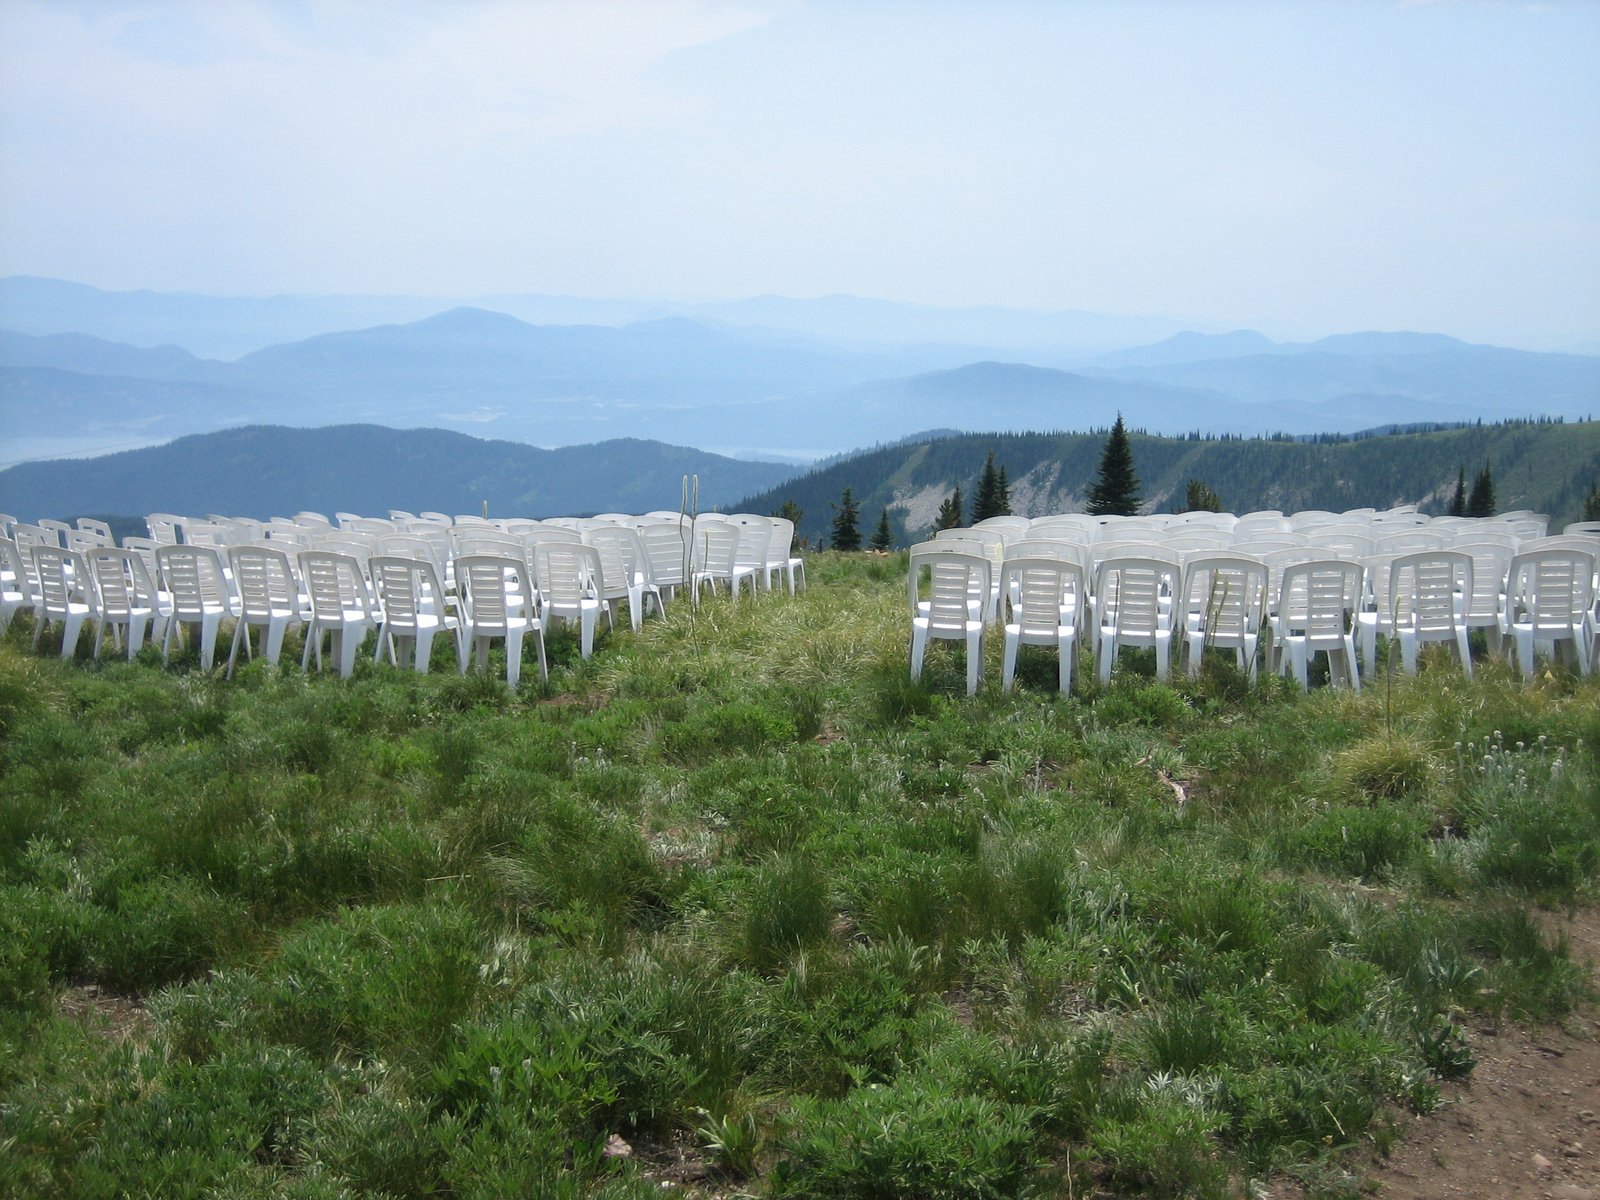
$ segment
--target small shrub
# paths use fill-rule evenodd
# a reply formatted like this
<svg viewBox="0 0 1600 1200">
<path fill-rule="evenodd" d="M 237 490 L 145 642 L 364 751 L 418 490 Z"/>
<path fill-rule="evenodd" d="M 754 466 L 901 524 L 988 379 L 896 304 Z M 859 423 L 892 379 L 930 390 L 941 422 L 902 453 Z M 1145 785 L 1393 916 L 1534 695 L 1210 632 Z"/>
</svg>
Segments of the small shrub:
<svg viewBox="0 0 1600 1200">
<path fill-rule="evenodd" d="M 1034 1165 L 1033 1110 L 980 1096 L 952 1094 L 934 1082 L 913 1076 L 881 1086 L 858 1088 L 838 1100 L 801 1099 L 794 1105 L 771 1180 L 773 1195 L 783 1197 L 875 1200 L 887 1196 L 918 1196 L 929 1200 L 1001 1197 L 1018 1193 Z"/>
<path fill-rule="evenodd" d="M 745 913 L 740 942 L 742 960 L 761 970 L 769 970 L 788 960 L 795 952 L 828 936 L 834 915 L 827 880 L 810 855 L 798 853 L 773 858 L 758 871 L 751 894 L 744 904 Z"/>
<path fill-rule="evenodd" d="M 1330 769 L 1334 779 L 1343 783 L 1357 795 L 1371 801 L 1413 798 L 1425 795 L 1434 785 L 1438 772 L 1438 765 L 1430 749 L 1418 739 L 1400 735 L 1387 735 L 1364 740 L 1333 755 Z"/>
<path fill-rule="evenodd" d="M 679 761 L 696 762 L 731 752 L 755 753 L 769 746 L 790 744 L 796 741 L 798 732 L 796 722 L 790 714 L 766 705 L 747 701 L 732 701 L 694 710 L 682 722 L 668 727 L 664 732 L 662 741 L 665 752 Z"/>
<path fill-rule="evenodd" d="M 1163 1089 L 1154 1089 L 1136 1099 L 1121 1116 L 1103 1116 L 1091 1134 L 1088 1152 L 1100 1163 L 1109 1182 L 1117 1189 L 1142 1196 L 1219 1200 L 1227 1194 L 1227 1170 L 1209 1136 L 1220 1121 L 1201 1104 Z"/>
<path fill-rule="evenodd" d="M 1426 817 L 1415 807 L 1383 801 L 1368 807 L 1336 806 L 1320 811 L 1302 824 L 1285 830 L 1286 854 L 1291 861 L 1364 879 L 1379 878 L 1410 861 L 1417 854 L 1429 826 Z"/>
</svg>

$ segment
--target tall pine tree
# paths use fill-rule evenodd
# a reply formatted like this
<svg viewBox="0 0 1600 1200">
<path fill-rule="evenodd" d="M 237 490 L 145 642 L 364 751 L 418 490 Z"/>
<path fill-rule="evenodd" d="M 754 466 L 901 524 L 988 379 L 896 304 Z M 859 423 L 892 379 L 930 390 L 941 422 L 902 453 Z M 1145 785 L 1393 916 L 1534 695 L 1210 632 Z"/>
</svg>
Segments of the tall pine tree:
<svg viewBox="0 0 1600 1200">
<path fill-rule="evenodd" d="M 974 524 L 991 517 L 1010 515 L 1009 487 L 1003 466 L 997 468 L 994 451 L 990 450 L 973 504 L 972 520 Z"/>
<path fill-rule="evenodd" d="M 1120 412 L 1106 442 L 1098 469 L 1096 482 L 1090 487 L 1087 511 L 1092 515 L 1136 515 L 1141 501 L 1139 493 L 1140 482 L 1135 473 L 1131 446 Z"/>
<path fill-rule="evenodd" d="M 1496 511 L 1496 496 L 1490 466 L 1487 461 L 1475 479 L 1467 502 L 1466 515 L 1472 517 L 1493 517 Z"/>
<path fill-rule="evenodd" d="M 959 528 L 963 526 L 963 498 L 958 485 L 949 498 L 942 502 L 934 525 L 934 531 Z"/>
<path fill-rule="evenodd" d="M 880 519 L 869 543 L 869 548 L 875 551 L 887 552 L 894 548 L 894 536 L 886 506 L 881 512 Z"/>
<path fill-rule="evenodd" d="M 1184 512 L 1221 512 L 1222 508 L 1220 496 L 1203 481 L 1189 478 L 1186 485 Z"/>
<path fill-rule="evenodd" d="M 1458 477 L 1453 497 L 1449 507 L 1447 516 L 1462 517 L 1467 516 L 1467 489 L 1464 464 L 1461 464 L 1458 469 Z"/>
<path fill-rule="evenodd" d="M 845 551 L 856 551 L 861 549 L 862 541 L 859 526 L 859 504 L 855 499 L 851 488 L 845 487 L 839 503 L 834 506 L 835 514 L 832 525 L 831 547 L 836 550 Z"/>
</svg>

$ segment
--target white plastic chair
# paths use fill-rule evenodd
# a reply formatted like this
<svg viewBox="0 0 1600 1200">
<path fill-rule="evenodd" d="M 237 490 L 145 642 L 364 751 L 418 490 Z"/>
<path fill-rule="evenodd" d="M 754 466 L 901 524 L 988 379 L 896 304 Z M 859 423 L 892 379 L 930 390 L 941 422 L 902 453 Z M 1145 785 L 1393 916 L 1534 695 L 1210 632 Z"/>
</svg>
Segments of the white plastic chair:
<svg viewBox="0 0 1600 1200">
<path fill-rule="evenodd" d="M 181 536 L 183 528 L 187 523 L 188 518 L 180 515 L 167 513 L 152 513 L 147 515 L 146 522 L 150 537 L 158 545 L 179 544 L 182 540 Z"/>
<path fill-rule="evenodd" d="M 209 671 L 213 664 L 217 634 L 222 620 L 237 614 L 237 604 L 226 572 L 222 552 L 211 546 L 161 544 L 156 551 L 161 586 L 170 595 L 173 611 L 163 641 L 163 664 L 169 663 L 172 643 L 183 626 L 197 626 L 199 631 L 201 670 Z"/>
<path fill-rule="evenodd" d="M 692 578 L 689 530 L 674 520 L 670 522 L 659 521 L 638 525 L 638 533 L 648 559 L 651 577 L 663 598 L 674 597 L 678 588 L 688 586 Z"/>
<path fill-rule="evenodd" d="M 1180 652 L 1191 677 L 1198 676 L 1205 648 L 1234 649 L 1238 664 L 1252 681 L 1256 676 L 1260 631 L 1264 620 L 1267 571 L 1264 561 L 1235 553 L 1199 554 L 1186 560 L 1174 624 L 1181 627 L 1184 644 Z"/>
<path fill-rule="evenodd" d="M 232 679 L 241 642 L 250 654 L 249 631 L 253 628 L 262 629 L 261 654 L 269 664 L 276 666 L 279 660 L 283 640 L 288 627 L 304 623 L 308 601 L 300 592 L 291 561 L 284 550 L 270 546 L 235 546 L 229 548 L 228 557 L 239 599 L 239 611 L 227 668 L 227 677 Z"/>
<path fill-rule="evenodd" d="M 595 630 L 599 613 L 604 610 L 610 624 L 610 609 L 602 600 L 605 587 L 602 562 L 598 550 L 590 545 L 548 542 L 538 546 L 535 570 L 543 600 L 543 611 L 546 621 L 558 617 L 578 624 L 580 629 L 580 655 L 586 659 L 592 655 Z"/>
<path fill-rule="evenodd" d="M 612 605 L 612 619 L 614 624 L 616 601 L 627 599 L 631 625 L 635 632 L 639 631 L 647 611 L 647 599 L 653 602 L 657 613 L 665 612 L 661 595 L 650 574 L 650 562 L 637 529 L 621 526 L 594 527 L 584 533 L 585 541 L 599 552 L 606 591 L 603 598 Z"/>
<path fill-rule="evenodd" d="M 454 568 L 461 600 L 462 644 L 473 648 L 479 669 L 486 667 L 489 645 L 497 637 L 505 642 L 508 686 L 517 687 L 520 677 L 523 638 L 531 633 L 535 642 L 541 682 L 548 678 L 542 619 L 538 610 L 538 595 L 525 560 L 498 555 L 466 555 L 455 560 Z M 465 675 L 468 659 L 464 654 L 459 667 Z"/>
<path fill-rule="evenodd" d="M 301 576 L 310 604 L 310 612 L 302 661 L 302 671 L 308 670 L 313 655 L 321 671 L 324 640 L 330 639 L 332 653 L 337 654 L 341 678 L 352 674 L 359 648 L 367 633 L 380 625 L 381 615 L 374 604 L 360 561 L 353 555 L 319 548 L 300 551 L 298 558 Z"/>
<path fill-rule="evenodd" d="M 460 621 L 446 610 L 443 583 L 425 544 L 420 544 L 420 556 L 376 555 L 371 561 L 372 579 L 377 591 L 381 615 L 374 661 L 378 661 L 387 648 L 391 663 L 401 668 L 414 664 L 417 673 L 428 673 L 433 639 L 441 632 L 448 632 L 455 642 L 458 664 L 466 662 L 467 655 Z"/>
<path fill-rule="evenodd" d="M 724 521 L 709 521 L 702 518 L 696 521 L 694 532 L 695 567 L 691 587 L 691 598 L 698 604 L 702 588 L 708 588 L 714 596 L 719 583 L 726 585 L 732 599 L 737 600 L 742 583 L 746 579 L 750 580 L 753 595 L 755 583 L 753 574 L 741 573 L 736 570 L 736 558 L 739 540 L 739 528 Z"/>
<path fill-rule="evenodd" d="M 35 545 L 32 550 L 37 600 L 33 644 L 36 650 L 45 626 L 53 621 L 61 622 L 63 639 L 60 654 L 63 659 L 73 657 L 82 627 L 93 616 L 94 608 L 86 596 L 92 596 L 92 583 L 87 565 L 80 553 L 55 546 Z"/>
<path fill-rule="evenodd" d="M 16 544 L 10 538 L 0 538 L 0 633 L 7 629 L 16 613 L 25 609 L 32 611 L 36 609 L 35 590 L 32 585 L 28 569 L 24 564 Z"/>
<path fill-rule="evenodd" d="M 991 594 L 992 560 L 986 555 L 946 549 L 935 541 L 911 547 L 908 592 L 912 623 L 910 674 L 913 680 L 920 679 L 927 645 L 930 639 L 960 640 L 966 645 L 967 694 L 975 694 L 981 677 L 983 662 L 982 640 L 987 623 L 981 611 L 973 615 L 970 594 Z M 928 600 L 922 601 L 920 578 L 925 569 L 930 577 Z"/>
<path fill-rule="evenodd" d="M 1163 681 L 1168 677 L 1173 629 L 1171 599 L 1178 589 L 1182 570 L 1176 562 L 1144 554 L 1104 558 L 1094 568 L 1094 586 L 1091 604 L 1097 673 L 1102 684 L 1109 681 L 1117 654 L 1125 646 L 1152 646 L 1156 654 L 1156 677 Z"/>
<path fill-rule="evenodd" d="M 753 514 L 739 514 L 732 522 L 740 532 L 734 560 L 735 587 L 745 578 L 749 578 L 752 595 L 756 593 L 758 586 L 769 579 L 767 568 L 769 548 L 774 528 L 770 519 Z"/>
<path fill-rule="evenodd" d="M 1432 549 L 1395 556 L 1388 565 L 1389 583 L 1387 589 L 1404 670 L 1409 674 L 1416 673 L 1419 644 L 1427 642 L 1447 642 L 1454 645 L 1464 673 L 1471 679 L 1472 672 L 1466 612 L 1473 591 L 1474 561 L 1471 555 L 1456 551 Z"/>
<path fill-rule="evenodd" d="M 67 544 L 67 535 L 73 531 L 73 525 L 57 519 L 47 518 L 40 518 L 36 524 L 39 529 L 46 531 L 52 536 L 54 545 L 61 548 L 70 548 Z"/>
<path fill-rule="evenodd" d="M 1077 645 L 1078 615 L 1082 612 L 1086 578 L 1081 563 L 1060 557 L 1008 556 L 1003 564 L 1000 591 L 1009 610 L 1004 626 L 1002 690 L 1009 693 L 1013 688 L 1018 652 L 1021 644 L 1052 646 L 1057 651 L 1060 692 L 1070 693 Z"/>
<path fill-rule="evenodd" d="M 131 661 L 143 646 L 148 629 L 152 642 L 165 634 L 166 625 L 171 616 L 171 608 L 158 591 L 141 555 L 131 549 L 102 546 L 83 554 L 93 576 L 95 613 L 94 652 L 98 658 L 106 626 L 111 626 L 115 638 L 119 629 L 126 633 L 127 658 Z"/>
<path fill-rule="evenodd" d="M 1336 684 L 1347 680 L 1356 692 L 1361 686 L 1354 637 L 1355 618 L 1362 600 L 1363 568 L 1358 562 L 1334 558 L 1291 563 L 1283 568 L 1277 610 L 1268 623 L 1273 635 L 1272 652 L 1276 669 L 1290 668 L 1304 691 L 1309 687 L 1309 660 L 1319 652 L 1328 656 L 1330 680 Z"/>
<path fill-rule="evenodd" d="M 1554 656 L 1562 644 L 1568 642 L 1581 674 L 1589 673 L 1591 644 L 1594 636 L 1594 584 L 1596 557 L 1580 549 L 1556 547 L 1518 553 L 1511 561 L 1507 575 L 1506 608 L 1501 627 L 1512 635 L 1514 652 L 1525 677 L 1532 677 L 1535 649 L 1547 647 Z"/>
</svg>

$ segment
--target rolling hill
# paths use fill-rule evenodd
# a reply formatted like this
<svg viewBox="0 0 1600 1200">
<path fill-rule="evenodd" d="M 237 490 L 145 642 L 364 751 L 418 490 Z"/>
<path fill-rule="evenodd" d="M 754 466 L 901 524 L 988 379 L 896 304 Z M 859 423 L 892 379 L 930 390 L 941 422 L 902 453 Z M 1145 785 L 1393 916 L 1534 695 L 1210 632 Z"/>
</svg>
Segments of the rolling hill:
<svg viewBox="0 0 1600 1200">
<path fill-rule="evenodd" d="M 727 504 L 744 493 L 773 486 L 796 470 L 781 464 L 732 460 L 696 450 L 633 439 L 547 450 L 515 443 L 479 439 L 440 429 L 396 430 L 367 424 L 306 429 L 256 425 L 181 438 L 166 445 L 88 459 L 27 463 L 0 472 L 0 508 L 25 520 L 93 514 L 140 515 L 155 511 L 195 514 L 214 512 L 262 519 L 308 509 L 330 513 L 341 510 L 382 515 L 387 508 L 478 514 L 487 503 L 491 515 L 537 517 L 609 510 L 640 511 L 679 507 L 683 475 L 699 475 L 702 506 Z"/>
</svg>

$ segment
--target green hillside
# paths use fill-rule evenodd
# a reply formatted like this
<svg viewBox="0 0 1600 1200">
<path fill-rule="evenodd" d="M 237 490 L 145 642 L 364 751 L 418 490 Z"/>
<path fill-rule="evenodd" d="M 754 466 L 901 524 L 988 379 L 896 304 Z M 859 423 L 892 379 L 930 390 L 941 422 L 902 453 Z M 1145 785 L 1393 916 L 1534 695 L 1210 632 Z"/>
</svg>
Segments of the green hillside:
<svg viewBox="0 0 1600 1200">
<path fill-rule="evenodd" d="M 1209 483 L 1230 511 L 1331 509 L 1416 503 L 1437 512 L 1447 504 L 1461 465 L 1471 475 L 1486 462 L 1491 466 L 1501 511 L 1524 508 L 1551 514 L 1554 524 L 1575 519 L 1590 486 L 1600 479 L 1600 422 L 1513 422 L 1313 441 L 1131 435 L 1146 512 L 1173 511 L 1190 478 Z M 932 435 L 878 448 L 827 465 L 740 502 L 743 511 L 772 512 L 789 500 L 804 510 L 798 533 L 815 543 L 829 530 L 833 505 L 848 486 L 859 500 L 868 527 L 886 506 L 901 543 L 919 538 L 931 527 L 940 502 L 958 485 L 971 498 L 990 450 L 1008 473 L 1013 511 L 1025 516 L 1082 510 L 1107 434 L 1100 432 L 1068 434 L 978 434 Z"/>
</svg>

